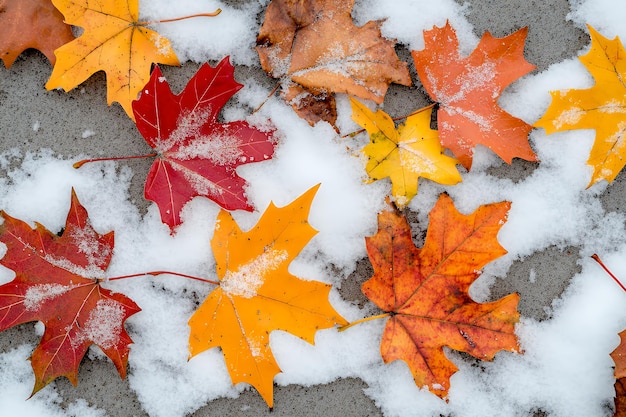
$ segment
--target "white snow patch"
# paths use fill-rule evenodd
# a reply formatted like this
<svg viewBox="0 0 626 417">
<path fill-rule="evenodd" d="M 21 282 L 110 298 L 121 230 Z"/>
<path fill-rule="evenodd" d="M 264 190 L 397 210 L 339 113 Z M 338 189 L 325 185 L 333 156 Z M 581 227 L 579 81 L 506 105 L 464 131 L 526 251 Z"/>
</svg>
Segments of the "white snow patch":
<svg viewBox="0 0 626 417">
<path fill-rule="evenodd" d="M 278 268 L 282 263 L 288 259 L 288 254 L 286 250 L 278 250 L 272 249 L 262 253 L 252 260 L 239 268 L 237 271 L 227 271 L 220 283 L 220 286 L 225 293 L 231 296 L 238 296 L 246 298 L 250 298 L 257 295 L 257 291 L 264 283 L 267 275 Z"/>
</svg>

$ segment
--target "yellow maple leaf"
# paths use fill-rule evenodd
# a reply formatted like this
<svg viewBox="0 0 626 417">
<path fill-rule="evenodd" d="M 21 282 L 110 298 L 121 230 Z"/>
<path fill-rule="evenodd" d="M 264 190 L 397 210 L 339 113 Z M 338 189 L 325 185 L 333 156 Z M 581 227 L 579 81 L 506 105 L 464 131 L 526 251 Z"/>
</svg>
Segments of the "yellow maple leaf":
<svg viewBox="0 0 626 417">
<path fill-rule="evenodd" d="M 357 100 L 350 98 L 353 112 L 352 119 L 370 134 L 370 143 L 362 149 L 368 160 L 365 170 L 373 181 L 389 177 L 392 184 L 392 194 L 399 208 L 404 208 L 417 193 L 418 189 L 418 177 L 423 177 L 444 185 L 453 185 L 463 180 L 456 166 L 457 160 L 444 154 L 438 136 L 438 131 L 430 129 L 431 114 L 430 107 L 425 108 L 408 117 L 405 124 L 399 126 L 397 130 L 393 121 L 389 115 L 381 110 L 373 112 Z"/>
<path fill-rule="evenodd" d="M 591 50 L 579 58 L 595 79 L 595 85 L 587 89 L 575 89 L 551 92 L 552 102 L 544 115 L 535 123 L 535 127 L 543 127 L 547 134 L 559 131 L 578 129 L 596 129 L 596 138 L 587 163 L 595 168 L 589 186 L 602 180 L 612 182 L 626 164 L 626 87 L 624 83 L 626 76 L 626 52 L 618 37 L 611 40 L 604 37 L 588 25 L 591 38 Z"/>
<path fill-rule="evenodd" d="M 273 378 L 280 370 L 270 349 L 269 336 L 272 330 L 284 330 L 312 344 L 317 330 L 348 324 L 329 303 L 328 294 L 332 286 L 314 281 L 304 281 L 289 273 L 288 268 L 290 263 L 317 232 L 309 224 L 307 220 L 311 203 L 319 186 L 315 186 L 285 207 L 278 208 L 271 203 L 256 225 L 250 231 L 242 232 L 230 214 L 223 210 L 218 214 L 212 244 L 220 286 L 213 290 L 189 320 L 191 331 L 189 341 L 191 357 L 214 347 L 221 347 L 233 383 L 246 382 L 255 387 L 270 407 L 273 407 Z"/>
<path fill-rule="evenodd" d="M 80 37 L 55 50 L 57 60 L 46 86 L 48 90 L 59 88 L 69 91 L 84 81 L 97 71 L 104 70 L 107 75 L 107 100 L 109 105 L 114 101 L 120 103 L 128 115 L 134 120 L 131 104 L 149 79 L 152 62 L 170 65 L 180 65 L 168 39 L 146 27 L 148 22 L 138 22 L 138 0 L 53 0 L 53 3 L 64 16 L 66 23 L 82 27 L 85 31 Z"/>
</svg>

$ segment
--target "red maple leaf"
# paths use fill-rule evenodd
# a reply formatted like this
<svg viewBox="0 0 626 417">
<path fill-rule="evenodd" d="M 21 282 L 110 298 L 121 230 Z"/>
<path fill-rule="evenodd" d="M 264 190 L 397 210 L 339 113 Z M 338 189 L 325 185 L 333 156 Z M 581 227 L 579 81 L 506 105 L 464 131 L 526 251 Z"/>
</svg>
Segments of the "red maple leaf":
<svg viewBox="0 0 626 417">
<path fill-rule="evenodd" d="M 16 278 L 0 287 L 0 332 L 25 322 L 42 321 L 45 329 L 42 339 L 30 358 L 36 379 L 33 394 L 58 377 L 65 376 L 76 386 L 79 365 L 90 345 L 95 344 L 112 360 L 121 377 L 125 378 L 131 339 L 124 328 L 125 319 L 141 310 L 134 302 L 122 294 L 102 288 L 101 284 L 113 253 L 114 235 L 112 231 L 102 236 L 92 228 L 86 211 L 72 190 L 71 205 L 63 233 L 59 236 L 49 231 L 39 223 L 33 230 L 27 223 L 0 212 L 4 222 L 0 227 L 0 241 L 6 245 L 7 251 L 0 263 L 15 272 Z"/>
<path fill-rule="evenodd" d="M 214 68 L 206 64 L 202 66 L 179 95 L 174 95 L 157 66 L 153 72 L 150 80 L 133 106 L 137 127 L 149 145 L 157 151 L 157 157 L 147 177 L 144 197 L 158 204 L 162 221 L 173 228 L 181 223 L 180 213 L 184 205 L 195 196 L 206 196 L 226 210 L 253 210 L 245 195 L 246 181 L 236 173 L 236 168 L 243 164 L 262 161 L 271 158 L 274 151 L 273 130 L 263 131 L 253 127 L 244 121 L 217 123 L 218 113 L 233 94 L 244 86 L 234 81 L 234 68 L 226 57 Z"/>
</svg>

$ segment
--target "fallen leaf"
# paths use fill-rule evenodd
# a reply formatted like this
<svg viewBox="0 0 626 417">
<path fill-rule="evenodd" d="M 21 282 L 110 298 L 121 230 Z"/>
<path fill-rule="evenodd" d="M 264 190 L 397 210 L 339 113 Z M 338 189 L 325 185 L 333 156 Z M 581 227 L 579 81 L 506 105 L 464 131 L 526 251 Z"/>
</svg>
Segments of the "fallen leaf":
<svg viewBox="0 0 626 417">
<path fill-rule="evenodd" d="M 407 362 L 418 387 L 426 386 L 430 391 L 443 398 L 447 395 L 451 377 L 458 369 L 444 354 L 443 346 L 467 353 L 482 360 L 491 360 L 499 350 L 518 351 L 518 345 L 514 328 L 519 319 L 517 308 L 519 294 L 512 294 L 497 301 L 488 303 L 475 303 L 468 294 L 469 286 L 478 278 L 480 269 L 490 261 L 506 253 L 497 240 L 497 234 L 504 223 L 510 206 L 509 201 L 481 206 L 471 215 L 463 215 L 456 210 L 450 197 L 443 193 L 432 210 L 424 247 L 419 249 L 413 244 L 410 226 L 400 211 L 385 211 L 379 214 L 379 228 L 377 234 L 366 239 L 367 250 L 375 273 L 362 287 L 364 294 L 389 315 L 381 342 L 381 355 L 386 364 L 398 359 Z"/>
<path fill-rule="evenodd" d="M 614 417 L 626 417 L 626 378 L 621 378 L 616 380 L 614 386 L 616 394 L 614 403 L 615 409 Z"/>
<path fill-rule="evenodd" d="M 509 164 L 515 156 L 532 162 L 538 159 L 528 143 L 528 134 L 532 130 L 532 126 L 504 111 L 497 103 L 502 91 L 511 83 L 535 68 L 523 58 L 524 39 L 528 30 L 524 28 L 504 38 L 494 38 L 489 32 L 485 33 L 474 51 L 467 57 L 461 57 L 458 51 L 458 40 L 454 29 L 447 23 L 443 28 L 435 27 L 429 31 L 424 31 L 425 47 L 422 51 L 412 51 L 418 75 L 430 97 L 440 105 L 437 114 L 439 135 L 442 145 L 450 150 L 466 169 L 471 169 L 474 147 L 479 144 L 486 146 Z"/>
<path fill-rule="evenodd" d="M 6 68 L 10 68 L 19 55 L 24 51 L 30 48 L 36 49 L 43 53 L 54 66 L 55 60 L 54 50 L 66 43 L 71 42 L 74 38 L 70 26 L 64 23 L 62 14 L 55 8 L 50 0 L 0 0 L 0 27 L 2 27 L 2 35 L 0 39 L 0 57 L 4 62 Z"/>
<path fill-rule="evenodd" d="M 596 138 L 587 163 L 595 168 L 589 186 L 602 180 L 613 181 L 626 163 L 626 88 L 623 83 L 626 72 L 626 52 L 618 37 L 608 40 L 588 25 L 591 39 L 591 51 L 578 58 L 592 75 L 596 85 L 587 89 L 575 89 L 551 92 L 552 102 L 544 115 L 534 125 L 545 128 L 547 134 L 574 129 L 596 129 Z"/>
<path fill-rule="evenodd" d="M 616 349 L 610 354 L 615 364 L 614 374 L 616 379 L 615 384 L 615 389 L 616 393 L 615 400 L 615 417 L 626 417 L 626 330 L 619 333 L 620 343 Z"/>
<path fill-rule="evenodd" d="M 114 101 L 120 103 L 128 115 L 133 118 L 131 103 L 149 79 L 152 63 L 160 63 L 170 65 L 180 65 L 168 39 L 145 26 L 149 23 L 138 21 L 138 0 L 52 0 L 54 5 L 64 14 L 66 23 L 84 28 L 84 32 L 80 37 L 56 50 L 57 60 L 46 86 L 48 90 L 59 88 L 69 91 L 77 86 L 99 70 L 105 71 L 107 75 L 107 100 L 109 105 Z"/>
<path fill-rule="evenodd" d="M 288 270 L 289 264 L 316 233 L 307 220 L 312 200 L 317 190 L 317 185 L 285 207 L 278 208 L 271 203 L 256 225 L 250 231 L 242 232 L 229 213 L 220 210 L 211 243 L 215 259 L 220 286 L 211 292 L 189 321 L 191 332 L 189 340 L 191 356 L 195 356 L 204 351 L 216 347 L 221 347 L 233 383 L 246 382 L 255 387 L 269 406 L 273 407 L 273 378 L 280 370 L 270 348 L 270 333 L 275 330 L 284 330 L 312 344 L 317 330 L 347 324 L 328 302 L 330 285 L 314 281 L 304 281 L 292 275 Z"/>
<path fill-rule="evenodd" d="M 294 108 L 298 115 L 312 124 L 322 120 L 334 125 L 336 120 L 336 111 L 333 93 L 344 93 L 381 104 L 390 83 L 412 85 L 406 63 L 399 60 L 394 49 L 394 42 L 381 37 L 380 22 L 369 22 L 360 28 L 353 24 L 351 13 L 355 0 L 313 0 L 305 2 L 290 0 L 273 0 L 267 7 L 264 20 L 257 39 L 257 49 L 263 69 L 271 76 L 280 79 L 283 99 Z"/>
<path fill-rule="evenodd" d="M 0 287 L 0 332 L 25 322 L 42 321 L 45 329 L 42 339 L 30 358 L 35 375 L 34 394 L 56 378 L 64 375 L 76 386 L 79 365 L 90 345 L 95 344 L 112 360 L 121 377 L 125 377 L 131 340 L 124 327 L 125 319 L 141 310 L 134 302 L 122 294 L 103 288 L 101 284 L 113 253 L 114 236 L 112 231 L 102 236 L 94 230 L 89 221 L 87 212 L 72 190 L 71 205 L 63 233 L 59 237 L 37 222 L 33 230 L 27 223 L 0 212 L 4 222 L 0 227 L 0 241 L 6 245 L 7 250 L 0 263 L 16 273 L 15 279 Z"/>
<path fill-rule="evenodd" d="M 181 223 L 180 213 L 184 205 L 195 196 L 205 196 L 227 210 L 241 209 L 249 211 L 253 210 L 245 195 L 246 181 L 237 174 L 236 168 L 243 164 L 262 161 L 271 158 L 274 151 L 273 130 L 262 131 L 250 126 L 246 121 L 235 121 L 227 123 L 217 123 L 218 114 L 231 96 L 244 86 L 234 81 L 234 68 L 226 57 L 214 68 L 204 63 L 179 95 L 174 95 L 159 68 L 155 68 L 148 83 L 144 88 L 140 97 L 133 105 L 137 128 L 151 147 L 157 151 L 157 157 L 148 174 L 145 187 L 145 197 L 158 204 L 162 221 L 173 228 Z"/>
<path fill-rule="evenodd" d="M 401 208 L 405 207 L 417 193 L 418 187 L 418 177 L 423 177 L 442 184 L 451 185 L 463 181 L 456 167 L 456 160 L 443 154 L 443 149 L 440 144 L 436 130 L 430 129 L 431 115 L 431 108 L 424 108 L 407 117 L 406 122 L 396 130 L 394 123 L 387 113 L 381 110 L 374 113 L 361 103 L 350 97 L 352 108 L 352 119 L 370 134 L 370 143 L 362 150 L 368 159 L 366 170 L 371 180 L 377 180 L 389 177 L 392 183 L 392 194 L 397 205 Z"/>
</svg>

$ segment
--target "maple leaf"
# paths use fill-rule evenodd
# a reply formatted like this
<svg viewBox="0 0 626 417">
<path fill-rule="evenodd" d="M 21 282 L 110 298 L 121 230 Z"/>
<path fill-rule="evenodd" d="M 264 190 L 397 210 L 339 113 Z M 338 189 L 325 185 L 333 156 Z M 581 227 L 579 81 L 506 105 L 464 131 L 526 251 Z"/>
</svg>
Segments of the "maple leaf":
<svg viewBox="0 0 626 417">
<path fill-rule="evenodd" d="M 596 129 L 596 138 L 587 163 L 595 168 L 589 186 L 602 180 L 613 181 L 626 163 L 626 88 L 623 81 L 626 76 L 626 52 L 618 37 L 608 40 L 588 25 L 591 39 L 591 50 L 579 59 L 592 75 L 596 84 L 590 88 L 551 92 L 552 102 L 544 115 L 534 125 L 545 128 L 547 134 L 559 131 L 575 129 Z"/>
<path fill-rule="evenodd" d="M 433 100 L 439 104 L 439 109 L 437 114 L 439 137 L 443 146 L 450 149 L 463 166 L 469 170 L 472 164 L 473 148 L 478 144 L 485 145 L 509 164 L 515 156 L 532 162 L 538 159 L 528 143 L 528 135 L 532 126 L 504 111 L 496 102 L 506 86 L 535 68 L 523 58 L 524 39 L 528 30 L 524 28 L 504 38 L 493 38 L 489 32 L 485 33 L 474 51 L 467 57 L 461 57 L 458 51 L 458 40 L 454 29 L 447 23 L 443 28 L 435 27 L 429 31 L 424 31 L 425 47 L 422 51 L 412 51 L 417 73 L 425 88 Z"/>
<path fill-rule="evenodd" d="M 84 81 L 97 71 L 104 70 L 107 75 L 107 100 L 109 105 L 114 101 L 119 102 L 129 116 L 133 117 L 131 103 L 148 80 L 152 63 L 160 63 L 170 65 L 180 65 L 168 39 L 145 26 L 149 23 L 138 21 L 138 0 L 52 0 L 54 4 L 64 15 L 66 23 L 84 28 L 84 33 L 76 39 L 54 51 L 57 59 L 50 78 L 46 84 L 48 90 L 59 88 L 69 91 Z"/>
<path fill-rule="evenodd" d="M 482 360 L 491 360 L 497 352 L 504 349 L 518 351 L 514 327 L 520 317 L 516 309 L 519 299 L 518 294 L 512 294 L 494 302 L 480 304 L 473 301 L 468 292 L 470 285 L 478 278 L 480 269 L 490 261 L 506 253 L 497 240 L 496 235 L 504 222 L 510 206 L 509 201 L 482 206 L 471 215 L 463 215 L 456 210 L 450 197 L 443 193 L 430 213 L 430 221 L 423 249 L 416 248 L 412 242 L 410 226 L 400 211 L 386 211 L 379 214 L 379 230 L 375 235 L 366 239 L 367 250 L 374 269 L 374 275 L 362 285 L 363 293 L 390 316 L 386 324 L 381 344 L 381 355 L 386 364 L 399 358 L 408 364 L 417 386 L 427 386 L 430 391 L 443 398 L 447 395 L 450 378 L 458 368 L 444 355 L 443 346 L 468 353 Z"/>
<path fill-rule="evenodd" d="M 79 365 L 90 345 L 95 344 L 112 360 L 121 377 L 125 377 L 131 339 L 124 328 L 125 319 L 141 310 L 134 302 L 122 294 L 104 288 L 100 285 L 113 253 L 114 233 L 98 234 L 91 225 L 86 211 L 72 190 L 71 204 L 64 231 L 60 237 L 39 224 L 33 230 L 27 223 L 0 212 L 4 222 L 0 227 L 0 241 L 6 245 L 7 251 L 0 264 L 14 271 L 16 275 L 15 279 L 0 287 L 0 332 L 25 322 L 42 321 L 45 327 L 45 331 L 39 344 L 30 358 L 35 375 L 33 394 L 58 377 L 65 376 L 76 386 Z"/>
<path fill-rule="evenodd" d="M 615 386 L 616 395 L 615 398 L 615 412 L 614 416 L 622 417 L 626 416 L 626 329 L 619 334 L 620 339 L 620 343 L 616 349 L 611 354 L 612 359 L 614 360 L 615 366 L 614 374 L 616 379 Z"/>
<path fill-rule="evenodd" d="M 220 286 L 211 292 L 189 321 L 191 332 L 189 342 L 192 357 L 213 347 L 221 347 L 233 383 L 246 382 L 255 387 L 270 407 L 273 407 L 273 378 L 280 370 L 271 351 L 269 337 L 272 330 L 284 330 L 312 344 L 317 330 L 347 324 L 328 302 L 328 294 L 332 286 L 314 281 L 303 281 L 288 272 L 289 264 L 316 233 L 307 220 L 312 200 L 319 186 L 315 186 L 285 207 L 278 208 L 271 203 L 256 225 L 250 231 L 242 232 L 229 213 L 220 210 L 216 223 L 212 244 Z"/>
<path fill-rule="evenodd" d="M 430 108 L 424 108 L 407 117 L 405 124 L 396 129 L 393 121 L 388 114 L 381 110 L 374 113 L 361 103 L 350 97 L 353 112 L 352 119 L 367 131 L 370 136 L 370 143 L 364 147 L 363 153 L 369 158 L 365 169 L 372 180 L 378 180 L 389 176 L 392 183 L 392 194 L 399 208 L 404 208 L 417 193 L 419 176 L 426 178 L 442 184 L 451 185 L 463 181 L 456 167 L 457 160 L 444 155 L 438 138 L 437 131 L 430 129 L 431 113 Z"/>
<path fill-rule="evenodd" d="M 10 68 L 19 55 L 27 49 L 32 48 L 36 49 L 43 53 L 51 63 L 55 63 L 54 50 L 74 39 L 70 26 L 63 23 L 63 17 L 53 5 L 51 0 L 0 0 L 0 27 L 2 27 L 2 35 L 0 39 L 0 57 L 4 62 L 6 68 Z"/>
<path fill-rule="evenodd" d="M 214 68 L 204 63 L 179 95 L 174 95 L 157 66 L 153 72 L 139 99 L 133 105 L 137 128 L 151 147 L 157 151 L 157 157 L 150 170 L 145 184 L 145 197 L 158 204 L 162 221 L 173 228 L 181 223 L 180 213 L 184 205 L 195 196 L 206 196 L 227 210 L 239 209 L 253 211 L 244 193 L 247 182 L 236 174 L 236 167 L 243 164 L 262 161 L 271 158 L 274 151 L 273 130 L 263 131 L 250 126 L 246 121 L 235 121 L 227 123 L 217 123 L 218 114 L 229 98 L 243 86 L 234 80 L 234 68 L 226 57 Z"/>
<path fill-rule="evenodd" d="M 345 93 L 381 104 L 390 83 L 412 85 L 406 63 L 399 60 L 394 49 L 394 42 L 381 37 L 380 22 L 369 22 L 360 28 L 353 24 L 351 13 L 355 0 L 313 0 L 304 2 L 291 0 L 273 0 L 267 7 L 264 20 L 257 38 L 257 49 L 263 69 L 272 77 L 281 79 L 283 97 L 302 118 L 313 124 L 321 120 L 334 125 L 336 120 L 336 111 L 333 93 Z"/>
</svg>

